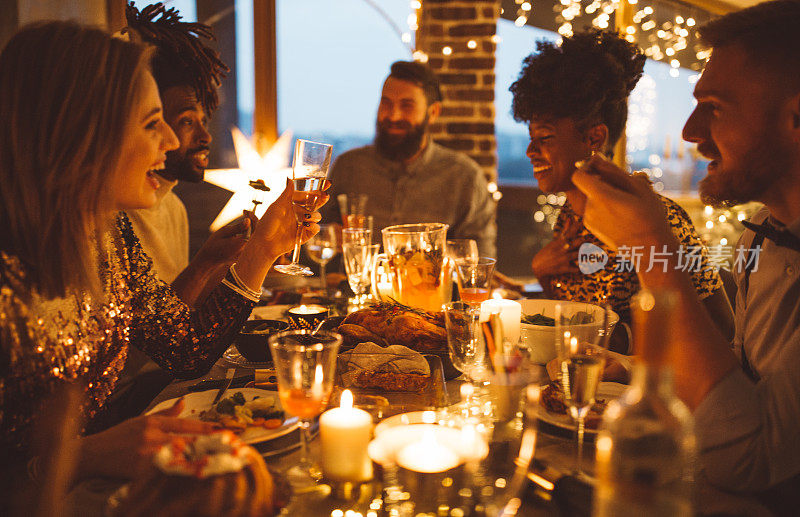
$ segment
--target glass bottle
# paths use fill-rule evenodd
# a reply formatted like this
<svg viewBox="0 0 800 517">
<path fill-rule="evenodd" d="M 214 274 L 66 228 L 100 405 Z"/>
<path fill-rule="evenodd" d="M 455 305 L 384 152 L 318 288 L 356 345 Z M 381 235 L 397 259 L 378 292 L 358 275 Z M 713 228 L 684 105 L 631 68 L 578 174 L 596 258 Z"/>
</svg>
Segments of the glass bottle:
<svg viewBox="0 0 800 517">
<path fill-rule="evenodd" d="M 597 481 L 592 515 L 618 517 L 647 515 L 652 517 L 692 515 L 692 493 L 695 452 L 695 440 L 692 417 L 688 409 L 675 395 L 671 370 L 662 360 L 669 345 L 669 323 L 676 323 L 672 316 L 675 299 L 670 292 L 644 292 L 633 300 L 633 312 L 637 361 L 633 370 L 631 387 L 617 400 L 608 404 L 596 442 L 596 465 Z"/>
</svg>

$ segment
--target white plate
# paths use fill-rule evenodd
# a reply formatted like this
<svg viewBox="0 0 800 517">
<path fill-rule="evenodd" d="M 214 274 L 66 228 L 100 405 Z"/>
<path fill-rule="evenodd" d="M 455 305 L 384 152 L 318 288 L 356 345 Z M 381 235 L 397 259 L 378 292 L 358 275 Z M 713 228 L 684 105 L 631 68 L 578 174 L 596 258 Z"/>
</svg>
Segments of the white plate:
<svg viewBox="0 0 800 517">
<path fill-rule="evenodd" d="M 255 426 L 249 427 L 239 435 L 242 441 L 247 444 L 259 443 L 286 435 L 298 427 L 298 417 L 287 417 L 281 427 L 274 429 L 267 429 Z M 215 389 L 207 391 L 190 393 L 184 396 L 184 409 L 178 417 L 198 419 L 201 411 L 211 409 L 213 400 L 219 390 Z M 229 397 L 240 391 L 248 402 L 257 397 L 263 398 L 268 397 L 274 398 L 276 408 L 281 407 L 277 392 L 253 388 L 241 388 L 237 389 L 229 389 L 224 396 Z M 179 399 L 175 398 L 161 402 L 146 414 L 151 414 L 171 407 Z"/>
<path fill-rule="evenodd" d="M 538 416 L 539 420 L 554 426 L 575 432 L 577 426 L 576 422 L 567 414 L 552 413 L 540 405 Z M 598 387 L 596 398 L 602 399 L 608 402 L 619 397 L 628 387 L 627 385 L 614 382 L 601 382 Z M 586 428 L 585 434 L 596 434 L 598 430 Z"/>
</svg>

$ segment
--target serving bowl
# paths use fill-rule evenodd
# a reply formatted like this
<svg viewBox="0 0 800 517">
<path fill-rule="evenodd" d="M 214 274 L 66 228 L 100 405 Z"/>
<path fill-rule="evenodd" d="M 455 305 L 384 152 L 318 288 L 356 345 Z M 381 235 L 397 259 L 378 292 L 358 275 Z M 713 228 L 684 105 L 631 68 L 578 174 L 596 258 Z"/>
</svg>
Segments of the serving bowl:
<svg viewBox="0 0 800 517">
<path fill-rule="evenodd" d="M 556 304 L 562 304 L 562 314 L 568 318 L 579 312 L 587 312 L 593 317 L 593 321 L 579 326 L 587 329 L 600 328 L 603 323 L 603 307 L 597 305 L 580 302 L 544 299 L 529 299 L 521 301 L 523 317 L 541 314 L 550 318 L 554 318 Z M 535 325 L 522 323 L 520 333 L 521 345 L 529 350 L 531 361 L 538 364 L 545 364 L 556 357 L 555 338 L 555 326 Z M 613 332 L 614 328 L 619 321 L 619 316 L 614 312 L 610 310 L 609 321 L 609 333 Z"/>
<path fill-rule="evenodd" d="M 289 326 L 287 322 L 278 320 L 262 319 L 255 319 L 246 321 L 236 339 L 235 343 L 239 352 L 247 361 L 255 363 L 261 363 L 271 361 L 271 355 L 269 350 L 268 341 L 269 336 L 277 332 L 287 330 Z"/>
</svg>

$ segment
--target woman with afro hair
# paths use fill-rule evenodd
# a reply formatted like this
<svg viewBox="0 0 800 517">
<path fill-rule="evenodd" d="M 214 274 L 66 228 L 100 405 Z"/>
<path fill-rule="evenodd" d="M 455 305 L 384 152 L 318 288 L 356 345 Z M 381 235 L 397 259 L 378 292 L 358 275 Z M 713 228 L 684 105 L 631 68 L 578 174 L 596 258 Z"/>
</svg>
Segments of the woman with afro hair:
<svg viewBox="0 0 800 517">
<path fill-rule="evenodd" d="M 555 222 L 553 240 L 535 255 L 532 261 L 532 269 L 549 297 L 591 303 L 608 303 L 626 323 L 630 321 L 630 298 L 640 289 L 636 273 L 637 268 L 662 267 L 660 262 L 650 263 L 652 255 L 641 250 L 612 250 L 587 230 L 582 221 L 586 198 L 571 182 L 576 163 L 598 153 L 610 156 L 626 125 L 628 97 L 643 73 L 645 58 L 638 47 L 611 31 L 589 30 L 564 38 L 560 44 L 538 41 L 536 52 L 524 59 L 520 76 L 509 88 L 513 95 L 512 110 L 514 119 L 529 126 L 530 142 L 527 151 L 540 189 L 546 193 L 565 193 L 566 201 Z M 672 229 L 682 245 L 695 287 L 712 317 L 726 336 L 733 337 L 733 314 L 718 272 L 709 262 L 708 253 L 685 211 L 668 198 L 661 197 Z M 586 243 L 594 244 L 609 256 L 604 266 L 578 268 L 578 250 Z"/>
</svg>

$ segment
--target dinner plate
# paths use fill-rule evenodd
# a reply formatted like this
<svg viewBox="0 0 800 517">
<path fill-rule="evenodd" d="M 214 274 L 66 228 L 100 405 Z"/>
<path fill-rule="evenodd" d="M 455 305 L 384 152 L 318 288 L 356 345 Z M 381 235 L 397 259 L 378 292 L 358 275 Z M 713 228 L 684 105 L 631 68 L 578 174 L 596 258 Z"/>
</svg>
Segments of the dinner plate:
<svg viewBox="0 0 800 517">
<path fill-rule="evenodd" d="M 577 427 L 576 422 L 567 414 L 554 413 L 547 410 L 544 406 L 540 405 L 540 409 L 538 413 L 538 420 L 559 428 L 571 431 L 575 431 Z M 619 397 L 628 387 L 627 385 L 614 382 L 601 382 L 598 387 L 596 398 L 603 399 L 608 402 Z M 591 429 L 587 427 L 584 432 L 587 434 L 596 434 L 598 429 Z"/>
<path fill-rule="evenodd" d="M 274 439 L 288 434 L 299 426 L 297 417 L 287 416 L 282 426 L 275 429 L 266 429 L 262 427 L 250 426 L 238 436 L 245 444 L 254 444 Z M 199 419 L 200 412 L 211 408 L 214 399 L 219 390 L 215 389 L 201 392 L 188 393 L 184 397 L 184 409 L 178 417 L 182 418 L 190 418 Z M 242 388 L 238 389 L 229 389 L 224 396 L 228 397 L 240 391 L 248 402 L 257 397 L 263 398 L 268 397 L 274 398 L 276 407 L 281 408 L 278 392 L 252 388 Z M 151 414 L 171 407 L 179 398 L 174 398 L 160 403 L 146 413 Z"/>
</svg>

